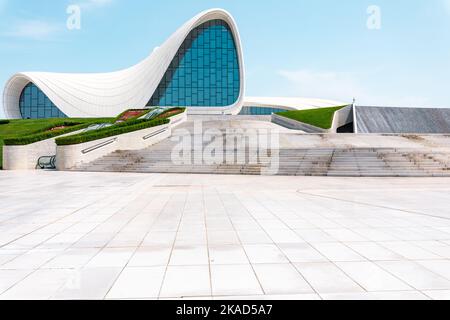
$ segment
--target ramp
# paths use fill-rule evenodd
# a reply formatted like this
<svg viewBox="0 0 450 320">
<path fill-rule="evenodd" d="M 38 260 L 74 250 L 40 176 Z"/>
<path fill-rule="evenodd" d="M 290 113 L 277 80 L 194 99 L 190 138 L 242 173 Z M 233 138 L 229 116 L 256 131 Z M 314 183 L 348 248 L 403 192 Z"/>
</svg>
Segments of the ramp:
<svg viewBox="0 0 450 320">
<path fill-rule="evenodd" d="M 443 134 L 450 133 L 450 109 L 430 108 L 406 108 L 384 107 L 376 107 L 356 106 L 355 111 L 356 127 L 357 133 L 375 133 L 398 134 Z"/>
</svg>

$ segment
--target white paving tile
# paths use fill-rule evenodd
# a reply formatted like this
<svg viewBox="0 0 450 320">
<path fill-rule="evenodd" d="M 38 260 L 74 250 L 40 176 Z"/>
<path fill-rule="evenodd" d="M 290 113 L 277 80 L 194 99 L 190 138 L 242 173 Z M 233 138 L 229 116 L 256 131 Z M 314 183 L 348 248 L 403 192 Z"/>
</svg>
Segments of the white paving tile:
<svg viewBox="0 0 450 320">
<path fill-rule="evenodd" d="M 214 300 L 224 300 L 226 301 L 231 300 L 235 300 L 240 301 L 238 300 L 255 301 L 265 301 L 263 300 L 272 301 L 309 301 L 322 300 L 318 294 L 291 294 L 289 295 L 264 295 L 230 296 L 219 296 L 214 298 Z"/>
<path fill-rule="evenodd" d="M 210 246 L 209 249 L 210 263 L 217 265 L 229 265 L 248 264 L 249 261 L 244 250 L 242 246 L 238 245 L 223 245 L 221 246 Z"/>
<path fill-rule="evenodd" d="M 373 261 L 399 261 L 404 259 L 403 257 L 389 250 L 374 242 L 353 242 L 349 243 L 346 243 L 346 245 L 367 259 Z"/>
<path fill-rule="evenodd" d="M 255 264 L 260 263 L 285 263 L 289 262 L 286 257 L 283 253 L 277 246 L 273 245 L 244 245 L 244 248 L 249 259 L 251 263 Z"/>
<path fill-rule="evenodd" d="M 376 262 L 379 266 L 388 271 L 408 284 L 418 290 L 448 289 L 450 289 L 450 281 L 436 274 L 422 266 L 417 263 L 408 261 L 391 261 L 389 262 Z"/>
<path fill-rule="evenodd" d="M 307 220 L 303 219 L 295 219 L 291 220 L 286 220 L 285 223 L 289 228 L 294 229 L 315 229 L 316 227 L 316 226 Z"/>
<path fill-rule="evenodd" d="M 183 266 L 204 265 L 209 265 L 208 252 L 206 245 L 199 245 L 197 246 L 176 246 L 173 250 L 170 260 L 169 264 L 173 266 Z"/>
<path fill-rule="evenodd" d="M 423 294 L 427 295 L 429 297 L 434 300 L 450 300 L 450 290 L 434 290 L 430 291 L 423 291 Z"/>
<path fill-rule="evenodd" d="M 60 251 L 50 250 L 42 250 L 38 251 L 34 250 L 26 253 L 20 256 L 1 266 L 0 269 L 8 269 L 12 270 L 16 269 L 20 270 L 21 269 L 37 269 L 52 259 L 60 254 Z"/>
<path fill-rule="evenodd" d="M 213 231 L 208 233 L 208 244 L 211 245 L 235 245 L 240 244 L 240 240 L 235 231 L 227 231 L 215 230 Z"/>
<path fill-rule="evenodd" d="M 336 265 L 347 274 L 351 278 L 360 285 L 367 291 L 371 292 L 384 291 L 402 291 L 415 290 L 402 281 L 395 277 L 372 262 L 341 262 Z"/>
<path fill-rule="evenodd" d="M 87 249 L 79 248 L 72 248 L 74 249 L 69 249 L 65 251 L 51 260 L 42 267 L 48 269 L 79 269 L 85 266 L 99 251 L 99 249 L 93 248 L 85 248 Z"/>
<path fill-rule="evenodd" d="M 84 268 L 71 271 L 69 279 L 60 287 L 58 291 L 53 294 L 51 298 L 58 300 L 95 300 L 104 299 L 119 275 L 123 268 Z"/>
<path fill-rule="evenodd" d="M 195 246 L 202 245 L 206 246 L 208 242 L 205 230 L 201 229 L 200 231 L 186 231 L 178 232 L 176 239 L 176 245 L 190 245 Z"/>
<path fill-rule="evenodd" d="M 342 243 L 335 242 L 333 243 L 314 243 L 312 246 L 324 256 L 328 259 L 333 262 L 337 262 L 342 261 L 340 262 L 353 261 L 363 261 L 366 259 Z M 294 262 L 300 262 L 299 260 Z"/>
<path fill-rule="evenodd" d="M 162 246 L 173 246 L 177 234 L 174 232 L 169 231 L 169 232 L 164 231 L 160 232 L 156 231 L 152 231 L 145 237 L 141 245 L 145 247 L 149 247 L 161 245 Z"/>
<path fill-rule="evenodd" d="M 280 244 L 279 247 L 282 252 L 283 252 L 290 262 L 327 262 L 328 260 L 327 258 L 309 244 Z"/>
<path fill-rule="evenodd" d="M 314 293 L 313 290 L 294 266 L 290 264 L 260 264 L 253 266 L 264 291 L 268 295 L 282 295 L 295 294 Z"/>
<path fill-rule="evenodd" d="M 207 296 L 211 296 L 210 274 L 208 266 L 172 266 L 167 269 L 161 292 L 160 297 L 165 298 L 197 297 Z"/>
<path fill-rule="evenodd" d="M 330 242 L 336 242 L 336 239 L 324 231 L 320 229 L 296 229 L 295 231 L 301 238 L 307 242 L 311 243 Z"/>
<path fill-rule="evenodd" d="M 242 244 L 273 244 L 272 240 L 265 231 L 261 230 L 238 230 L 237 232 Z"/>
<path fill-rule="evenodd" d="M 0 296 L 0 299 L 5 300 L 14 300 L 18 299 L 31 300 L 48 300 L 56 293 L 59 288 L 69 281 L 73 274 L 73 271 L 67 270 L 59 269 L 57 270 L 40 270 L 36 271 L 15 285 Z"/>
<path fill-rule="evenodd" d="M 380 245 L 410 260 L 433 259 L 439 259 L 439 256 L 431 252 L 421 248 L 409 242 L 381 242 Z"/>
<path fill-rule="evenodd" d="M 143 299 L 158 298 L 166 269 L 165 267 L 135 268 L 128 268 L 130 267 L 124 269 L 110 291 L 107 296 L 108 299 Z"/>
<path fill-rule="evenodd" d="M 315 291 L 321 294 L 332 293 L 351 293 L 364 292 L 363 288 L 361 287 L 337 267 L 331 263 L 296 263 L 295 266 Z"/>
<path fill-rule="evenodd" d="M 260 177 L 256 176 L 109 174 L 62 172 L 37 172 L 20 173 L 0 171 L 0 188 L 9 192 L 3 200 L 0 216 L 0 290 L 4 289 L 2 299 L 115 299 L 155 299 L 159 293 L 158 280 L 162 299 L 211 299 L 213 289 L 215 299 L 370 299 L 448 299 L 450 276 L 450 230 L 448 202 L 445 196 L 450 179 L 364 179 L 322 177 Z M 49 191 L 59 195 L 50 199 L 46 196 Z M 103 187 L 93 189 L 101 181 Z M 408 213 L 421 211 L 423 215 Z"/>
<path fill-rule="evenodd" d="M 402 291 L 398 292 L 371 292 L 351 294 L 322 294 L 321 297 L 325 300 L 354 300 L 358 301 L 367 300 L 371 301 L 380 300 L 386 300 L 401 301 L 410 300 L 414 301 L 421 300 L 430 300 L 426 295 L 420 292 L 416 291 Z"/>
<path fill-rule="evenodd" d="M 263 294 L 261 287 L 250 265 L 231 265 L 227 266 L 221 265 L 211 266 L 212 290 L 214 296 L 229 296 L 252 295 L 256 295 Z"/>
<path fill-rule="evenodd" d="M 95 256 L 90 260 L 86 267 L 91 268 L 96 268 L 117 267 L 125 267 L 135 251 L 135 249 L 127 248 L 104 248 Z"/>
<path fill-rule="evenodd" d="M 427 241 L 416 241 L 412 242 L 413 244 L 418 246 L 441 257 L 442 258 L 446 259 L 450 259 L 450 245 L 443 242 L 442 242 L 431 240 Z"/>
<path fill-rule="evenodd" d="M 2 248 L 7 249 L 31 249 L 36 247 L 40 244 L 44 242 L 53 237 L 53 235 L 49 234 L 39 234 L 33 233 L 22 237 Z"/>
<path fill-rule="evenodd" d="M 398 240 L 398 238 L 391 234 L 386 232 L 379 228 L 354 228 L 353 231 L 364 237 L 368 240 L 373 241 L 394 241 Z"/>
<path fill-rule="evenodd" d="M 269 236 L 273 241 L 273 242 L 277 244 L 290 243 L 304 243 L 304 240 L 297 234 L 294 231 L 286 229 L 281 230 L 277 229 L 270 229 L 266 231 Z"/>
<path fill-rule="evenodd" d="M 335 241 L 344 242 L 363 242 L 368 240 L 364 237 L 349 229 L 343 228 L 337 228 L 335 229 L 324 229 L 324 231 L 332 237 Z"/>
<path fill-rule="evenodd" d="M 34 271 L 35 270 L 0 270 L 0 294 L 4 292 L 8 289 L 12 287 Z"/>
<path fill-rule="evenodd" d="M 448 260 L 435 260 L 431 261 L 417 261 L 420 265 L 447 279 L 448 280 L 450 280 L 450 261 Z"/>
<path fill-rule="evenodd" d="M 115 236 L 107 245 L 108 248 L 118 248 L 135 247 L 139 246 L 143 240 L 145 236 L 145 233 L 141 232 L 127 233 L 129 232 L 125 233 L 120 233 Z"/>
<path fill-rule="evenodd" d="M 168 264 L 172 250 L 172 247 L 162 246 L 157 246 L 153 247 L 141 247 L 137 249 L 137 250 L 129 261 L 128 266 L 131 267 L 142 267 L 161 266 L 165 266 Z"/>
<path fill-rule="evenodd" d="M 9 262 L 14 259 L 18 257 L 18 254 L 0 254 L 0 266 L 2 266 L 4 264 Z"/>
</svg>

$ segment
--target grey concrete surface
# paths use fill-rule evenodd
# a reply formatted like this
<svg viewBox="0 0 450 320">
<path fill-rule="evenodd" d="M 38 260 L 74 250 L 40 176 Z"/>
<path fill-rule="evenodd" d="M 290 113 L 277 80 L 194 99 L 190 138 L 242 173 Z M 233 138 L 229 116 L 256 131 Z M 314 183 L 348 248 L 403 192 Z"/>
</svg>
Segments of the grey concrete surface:
<svg viewBox="0 0 450 320">
<path fill-rule="evenodd" d="M 433 108 L 406 108 L 384 107 L 376 107 L 356 106 L 356 125 L 358 133 L 428 133 L 426 134 L 450 133 L 450 108 L 445 109 Z"/>
</svg>

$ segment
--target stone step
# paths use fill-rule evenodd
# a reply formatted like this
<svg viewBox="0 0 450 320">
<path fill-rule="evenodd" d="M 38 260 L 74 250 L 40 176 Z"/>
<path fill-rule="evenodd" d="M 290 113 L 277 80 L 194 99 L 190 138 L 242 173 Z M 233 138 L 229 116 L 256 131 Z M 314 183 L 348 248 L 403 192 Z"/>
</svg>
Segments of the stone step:
<svg viewBox="0 0 450 320">
<path fill-rule="evenodd" d="M 406 168 L 430 170 L 435 169 L 445 170 L 450 171 L 450 169 L 437 165 L 420 165 L 406 164 L 402 165 L 386 164 L 378 164 L 374 165 L 362 164 L 346 164 L 346 165 L 331 163 L 332 164 L 324 163 L 316 163 L 294 162 L 284 162 L 282 161 L 278 163 L 282 167 L 291 168 L 301 168 L 314 167 L 329 168 L 330 170 L 342 168 L 349 168 L 372 169 L 389 169 Z M 175 165 L 171 162 L 165 162 L 157 161 L 153 162 L 145 161 L 137 161 L 132 163 L 132 165 L 147 166 L 172 166 Z M 99 165 L 103 166 L 114 165 L 126 165 L 120 162 L 110 161 L 100 161 L 93 164 L 89 164 L 85 166 Z M 225 166 L 242 165 L 267 165 L 267 163 L 247 164 L 228 164 L 224 163 L 219 165 Z M 204 165 L 209 165 L 205 163 Z"/>
<path fill-rule="evenodd" d="M 267 150 L 256 152 L 247 148 L 234 148 L 224 147 L 223 153 L 225 157 L 230 157 L 240 159 L 258 159 L 259 163 L 251 164 L 226 163 L 218 164 L 204 164 L 203 149 L 208 143 L 195 144 L 193 148 L 183 154 L 190 154 L 191 164 L 181 165 L 174 164 L 172 160 L 172 148 L 179 144 L 166 139 L 160 144 L 143 150 L 133 151 L 119 151 L 111 154 L 89 164 L 81 165 L 77 170 L 84 171 L 107 171 L 130 172 L 167 173 L 243 174 L 258 175 L 265 172 L 272 161 L 278 161 L 279 175 L 308 176 L 352 176 L 356 177 L 365 176 L 369 177 L 424 176 L 450 176 L 450 156 L 444 153 L 420 152 L 412 150 L 378 149 L 374 148 L 346 149 L 323 148 L 315 149 L 295 149 Z"/>
<path fill-rule="evenodd" d="M 297 172 L 281 172 L 277 175 L 296 176 L 325 176 L 348 177 L 450 177 L 450 174 L 433 174 L 413 172 L 395 173 L 383 172 L 379 173 L 363 172 L 303 172 L 299 171 Z M 124 169 L 104 169 L 105 172 L 118 172 L 141 173 L 173 173 L 218 174 L 241 175 L 259 175 L 265 173 L 258 170 L 253 171 L 245 170 L 220 170 L 216 169 L 212 170 L 185 170 L 187 169 L 179 170 L 140 170 L 132 169 L 134 170 Z M 95 170 L 81 170 L 79 171 L 98 172 Z"/>
</svg>

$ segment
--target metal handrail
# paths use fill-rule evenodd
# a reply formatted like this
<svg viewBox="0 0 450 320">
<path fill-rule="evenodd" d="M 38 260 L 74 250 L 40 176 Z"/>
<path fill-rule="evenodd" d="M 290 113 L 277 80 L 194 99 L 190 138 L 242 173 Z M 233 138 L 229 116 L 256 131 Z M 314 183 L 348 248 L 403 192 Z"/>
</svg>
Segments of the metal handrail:
<svg viewBox="0 0 450 320">
<path fill-rule="evenodd" d="M 96 145 L 83 150 L 82 151 L 83 154 L 86 154 L 99 149 L 107 146 L 111 144 L 116 142 L 117 140 L 117 138 L 114 138 L 103 142 Z"/>
<path fill-rule="evenodd" d="M 167 126 L 166 128 L 161 129 L 150 134 L 143 137 L 143 140 L 147 140 L 151 138 L 167 131 L 168 130 Z"/>
</svg>

